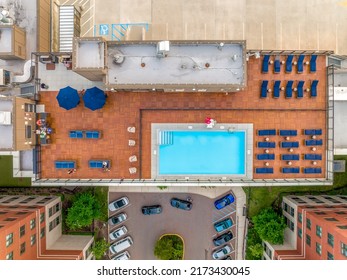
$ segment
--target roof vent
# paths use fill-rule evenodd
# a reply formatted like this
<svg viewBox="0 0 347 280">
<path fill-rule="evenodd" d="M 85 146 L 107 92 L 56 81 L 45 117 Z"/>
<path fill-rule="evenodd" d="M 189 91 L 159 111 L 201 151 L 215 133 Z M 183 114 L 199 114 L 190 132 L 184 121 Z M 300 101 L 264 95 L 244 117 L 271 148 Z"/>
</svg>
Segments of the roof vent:
<svg viewBox="0 0 347 280">
<path fill-rule="evenodd" d="M 157 57 L 162 58 L 167 57 L 170 47 L 170 42 L 168 41 L 161 41 L 157 43 Z"/>
</svg>

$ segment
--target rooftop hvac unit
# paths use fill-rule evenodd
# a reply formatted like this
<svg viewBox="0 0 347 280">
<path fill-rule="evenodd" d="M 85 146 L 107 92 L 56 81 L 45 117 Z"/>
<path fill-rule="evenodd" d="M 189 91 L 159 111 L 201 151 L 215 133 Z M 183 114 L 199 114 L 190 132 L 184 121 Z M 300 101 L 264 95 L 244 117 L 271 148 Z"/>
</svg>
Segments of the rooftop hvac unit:
<svg viewBox="0 0 347 280">
<path fill-rule="evenodd" d="M 0 69 L 0 87 L 4 87 L 10 85 L 11 81 L 11 72 L 3 69 Z"/>
<path fill-rule="evenodd" d="M 166 57 L 167 57 L 169 50 L 170 46 L 170 42 L 168 41 L 161 41 L 157 43 L 157 57 L 161 58 Z"/>
<path fill-rule="evenodd" d="M 122 52 L 118 51 L 117 52 L 113 54 L 113 63 L 116 64 L 122 64 L 124 62 L 125 58 Z"/>
</svg>

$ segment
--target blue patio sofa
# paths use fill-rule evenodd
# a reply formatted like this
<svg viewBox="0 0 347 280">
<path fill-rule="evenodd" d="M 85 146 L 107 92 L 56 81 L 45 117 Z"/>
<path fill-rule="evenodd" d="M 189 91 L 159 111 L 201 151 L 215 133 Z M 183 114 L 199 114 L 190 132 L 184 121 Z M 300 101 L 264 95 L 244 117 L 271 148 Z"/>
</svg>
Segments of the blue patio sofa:
<svg viewBox="0 0 347 280">
<path fill-rule="evenodd" d="M 295 142 L 282 142 L 280 143 L 280 147 L 285 148 L 298 148 L 299 146 L 299 142 L 297 141 L 293 141 Z"/>
<path fill-rule="evenodd" d="M 69 169 L 76 168 L 76 162 L 74 161 L 70 161 L 66 160 L 64 161 L 55 161 L 55 168 L 58 169 Z"/>
<path fill-rule="evenodd" d="M 268 81 L 267 80 L 263 80 L 265 81 L 262 81 L 261 90 L 261 96 L 259 97 L 263 98 L 266 98 L 267 96 L 267 92 L 268 88 L 267 90 L 268 85 Z"/>
<path fill-rule="evenodd" d="M 322 139 L 318 139 L 318 140 L 313 139 L 311 140 L 305 140 L 305 145 L 308 146 L 321 146 L 323 144 L 323 140 Z"/>
<path fill-rule="evenodd" d="M 322 135 L 322 129 L 305 129 L 304 131 L 304 135 Z"/>
<path fill-rule="evenodd" d="M 299 55 L 299 57 L 297 63 L 297 73 L 303 73 L 303 64 L 305 56 L 303 55 Z"/>
<path fill-rule="evenodd" d="M 100 131 L 85 131 L 85 135 L 87 139 L 96 139 L 100 138 Z"/>
<path fill-rule="evenodd" d="M 322 173 L 322 172 L 321 168 L 313 168 L 309 167 L 311 168 L 304 168 L 304 173 L 307 174 L 311 174 Z"/>
<path fill-rule="evenodd" d="M 256 168 L 255 171 L 257 174 L 266 174 L 273 173 L 273 168 L 271 167 L 264 167 L 260 168 Z"/>
<path fill-rule="evenodd" d="M 280 136 L 297 136 L 297 130 L 280 130 L 279 133 Z"/>
<path fill-rule="evenodd" d="M 299 154 L 284 154 L 282 155 L 281 156 L 281 160 L 291 161 L 292 160 L 299 160 Z"/>
<path fill-rule="evenodd" d="M 279 59 L 280 58 L 276 58 L 274 62 L 274 73 L 280 73 L 280 69 L 281 63 Z"/>
<path fill-rule="evenodd" d="M 299 81 L 297 85 L 297 98 L 303 98 L 304 94 L 303 85 L 304 87 L 304 81 Z"/>
<path fill-rule="evenodd" d="M 298 167 L 283 167 L 282 169 L 282 173 L 300 173 L 300 168 Z"/>
<path fill-rule="evenodd" d="M 274 88 L 273 97 L 275 98 L 279 98 L 280 94 L 280 85 L 281 81 L 278 81 L 278 80 L 274 82 Z"/>
<path fill-rule="evenodd" d="M 292 97 L 293 85 L 293 81 L 291 80 L 290 79 L 287 83 L 285 91 L 285 96 L 286 98 L 290 98 Z"/>
<path fill-rule="evenodd" d="M 262 66 L 262 72 L 264 73 L 268 73 L 269 65 L 270 55 L 264 55 Z"/>
<path fill-rule="evenodd" d="M 289 55 L 287 56 L 286 65 L 286 73 L 290 73 L 292 72 L 292 68 L 293 58 L 295 56 L 291 55 Z"/>
<path fill-rule="evenodd" d="M 111 164 L 111 161 L 109 160 L 89 160 L 88 164 L 90 168 L 101 168 L 103 167 L 102 163 L 105 162 L 107 162 L 107 168 L 110 168 Z"/>
<path fill-rule="evenodd" d="M 304 159 L 307 160 L 322 160 L 322 155 L 320 154 L 304 154 Z"/>
<path fill-rule="evenodd" d="M 311 55 L 310 64 L 310 72 L 316 72 L 316 65 L 317 55 Z"/>
<path fill-rule="evenodd" d="M 313 80 L 311 84 L 311 92 L 310 90 L 311 94 L 311 97 L 317 97 L 317 90 L 318 80 Z"/>
<path fill-rule="evenodd" d="M 258 149 L 259 148 L 275 148 L 276 144 L 275 142 L 257 142 Z"/>
<path fill-rule="evenodd" d="M 257 133 L 258 131 L 258 136 L 269 136 L 276 135 L 276 130 L 274 129 L 269 129 L 267 130 L 258 130 Z"/>
<path fill-rule="evenodd" d="M 84 137 L 83 132 L 84 131 L 78 130 L 71 130 L 69 133 L 69 137 L 72 138 L 82 138 Z"/>
<path fill-rule="evenodd" d="M 257 154 L 257 160 L 273 160 L 275 159 L 275 155 L 273 154 Z"/>
</svg>

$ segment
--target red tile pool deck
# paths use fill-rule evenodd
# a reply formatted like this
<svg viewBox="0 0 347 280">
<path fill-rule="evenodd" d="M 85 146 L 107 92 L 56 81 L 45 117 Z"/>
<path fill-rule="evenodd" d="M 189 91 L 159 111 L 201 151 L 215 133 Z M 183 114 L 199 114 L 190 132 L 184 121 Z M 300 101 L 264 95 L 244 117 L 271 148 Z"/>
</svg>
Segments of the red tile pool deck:
<svg viewBox="0 0 347 280">
<path fill-rule="evenodd" d="M 264 149 L 256 148 L 256 142 L 263 141 L 264 137 L 257 136 L 256 131 L 260 129 L 298 129 L 298 136 L 291 137 L 291 141 L 299 141 L 300 145 L 298 149 L 294 149 L 293 154 L 300 154 L 300 161 L 293 161 L 292 167 L 314 167 L 311 161 L 302 160 L 302 153 L 312 153 L 309 147 L 304 146 L 304 140 L 310 138 L 302 133 L 303 129 L 321 128 L 324 134 L 316 139 L 323 139 L 323 146 L 318 146 L 316 153 L 322 154 L 323 158 L 315 167 L 322 167 L 322 174 L 305 174 L 301 172 L 297 174 L 284 174 L 280 172 L 281 167 L 287 167 L 286 162 L 280 160 L 280 155 L 289 151 L 279 147 L 279 142 L 285 140 L 282 136 L 271 136 L 270 141 L 276 141 L 276 148 L 271 151 L 275 154 L 275 160 L 268 163 L 275 169 L 273 174 L 254 174 L 254 179 L 283 178 L 325 178 L 326 120 L 326 56 L 319 56 L 317 60 L 317 70 L 314 74 L 309 72 L 309 66 L 305 65 L 303 74 L 296 74 L 294 65 L 292 73 L 284 73 L 284 64 L 279 74 L 273 74 L 273 65 L 269 65 L 269 74 L 261 74 L 261 67 L 262 59 L 250 58 L 248 65 L 248 85 L 246 89 L 237 93 L 175 93 L 153 92 L 109 92 L 105 107 L 100 110 L 92 111 L 83 107 L 83 100 L 77 108 L 67 111 L 59 107 L 56 99 L 57 91 L 41 92 L 40 103 L 45 104 L 46 112 L 51 114 L 51 124 L 55 132 L 52 137 L 52 144 L 42 147 L 41 178 L 78 178 L 83 179 L 140 178 L 151 179 L 151 123 L 203 123 L 206 116 L 212 117 L 220 123 L 254 123 L 254 143 L 253 170 L 257 167 L 264 167 L 264 161 L 256 161 L 256 154 L 264 153 Z M 279 99 L 274 99 L 269 92 L 267 98 L 260 99 L 260 88 L 262 80 L 268 80 L 271 89 L 274 80 L 281 80 L 284 88 L 287 80 L 293 80 L 295 85 L 300 79 L 305 81 L 304 89 L 308 88 L 311 80 L 319 80 L 317 97 L 312 99 L 306 91 L 303 98 L 297 99 L 294 91 L 292 99 L 286 99 L 282 90 Z M 69 139 L 69 130 L 100 130 L 102 134 L 101 139 Z M 67 170 L 59 170 L 54 167 L 54 160 L 76 160 L 78 169 L 76 173 L 67 174 Z M 89 168 L 87 163 L 91 159 L 106 159 L 111 160 L 111 172 L 105 172 Z M 132 134 L 127 131 L 127 126 L 136 126 L 136 133 Z M 130 163 L 128 158 L 132 155 L 137 155 L 138 162 Z M 129 167 L 137 167 L 137 174 L 129 175 Z M 133 147 L 128 147 L 128 139 L 134 139 L 137 144 Z"/>
</svg>

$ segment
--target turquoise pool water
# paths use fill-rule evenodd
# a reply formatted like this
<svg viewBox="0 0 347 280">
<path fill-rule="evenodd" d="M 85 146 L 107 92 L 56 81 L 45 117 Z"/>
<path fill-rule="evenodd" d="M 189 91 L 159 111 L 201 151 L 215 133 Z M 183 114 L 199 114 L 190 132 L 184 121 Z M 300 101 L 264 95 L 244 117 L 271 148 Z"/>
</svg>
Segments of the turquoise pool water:
<svg viewBox="0 0 347 280">
<path fill-rule="evenodd" d="M 159 175 L 197 175 L 201 174 L 208 175 L 228 175 L 245 174 L 245 138 L 246 136 L 244 131 L 235 131 L 231 132 L 223 131 L 161 131 L 159 135 Z"/>
</svg>

